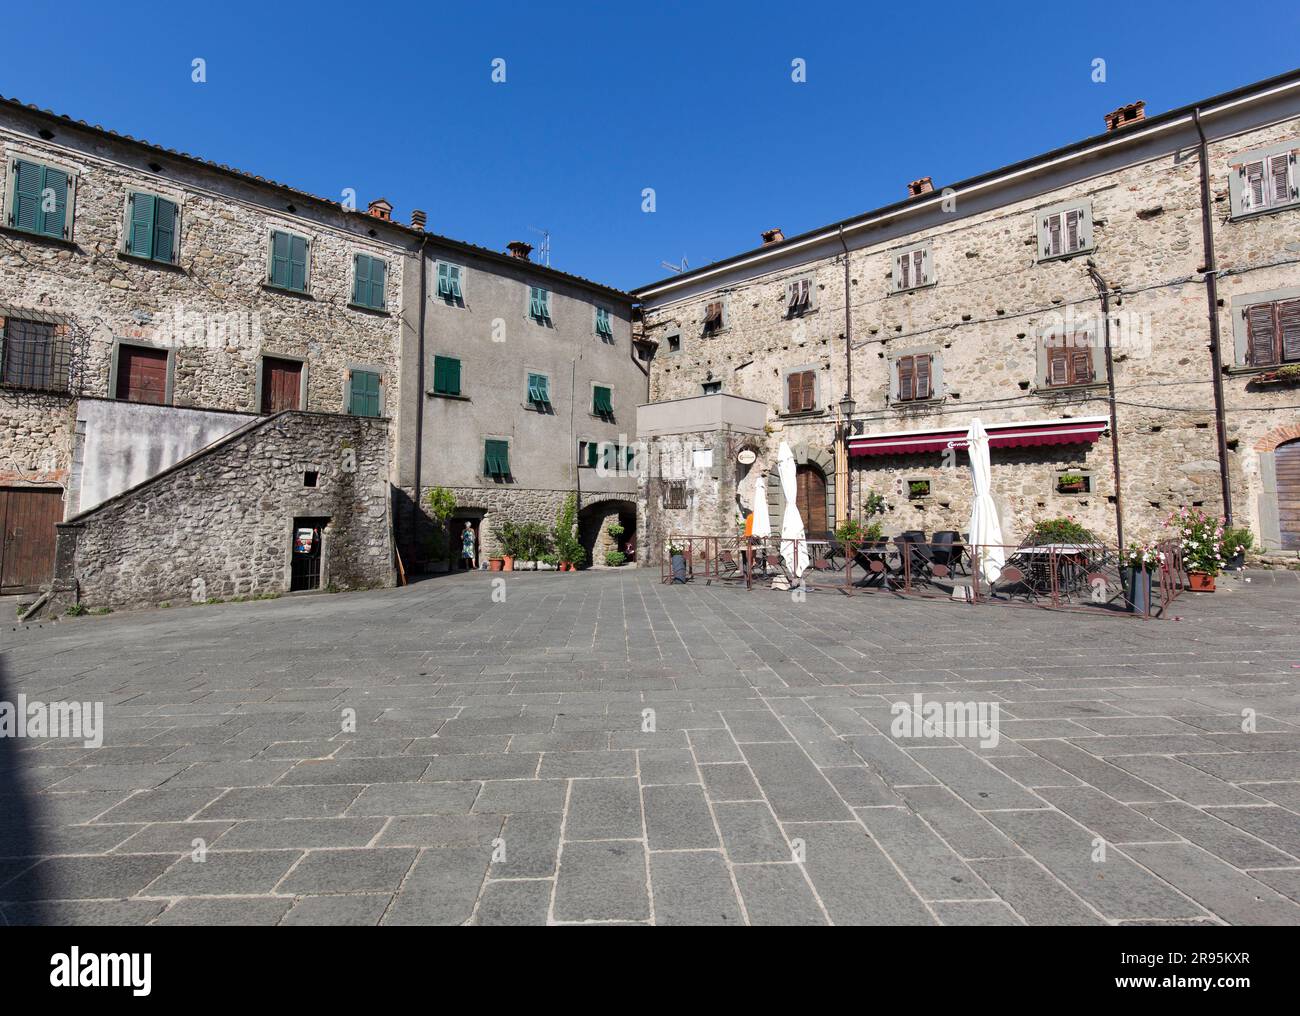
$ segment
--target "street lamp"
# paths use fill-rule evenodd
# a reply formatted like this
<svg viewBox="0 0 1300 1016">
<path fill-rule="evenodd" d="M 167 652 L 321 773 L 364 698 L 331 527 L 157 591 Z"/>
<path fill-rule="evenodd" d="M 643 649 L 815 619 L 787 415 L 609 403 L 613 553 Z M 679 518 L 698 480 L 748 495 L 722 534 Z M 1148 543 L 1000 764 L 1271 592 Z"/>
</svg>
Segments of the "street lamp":
<svg viewBox="0 0 1300 1016">
<path fill-rule="evenodd" d="M 839 401 L 839 408 L 842 416 L 841 431 L 841 447 L 843 456 L 845 488 L 843 493 L 845 508 L 843 512 L 843 518 L 850 521 L 853 517 L 852 480 L 848 443 L 852 426 L 851 419 L 857 405 L 849 392 Z"/>
<path fill-rule="evenodd" d="M 1105 363 L 1106 367 L 1112 452 L 1112 468 L 1115 493 L 1115 505 L 1117 544 L 1117 550 L 1121 555 L 1124 549 L 1123 514 L 1123 502 L 1121 485 L 1119 436 L 1116 401 L 1116 390 L 1110 328 L 1110 288 L 1097 269 L 1094 261 L 1090 257 L 1086 262 L 1086 271 L 1098 293 L 1102 310 Z"/>
</svg>

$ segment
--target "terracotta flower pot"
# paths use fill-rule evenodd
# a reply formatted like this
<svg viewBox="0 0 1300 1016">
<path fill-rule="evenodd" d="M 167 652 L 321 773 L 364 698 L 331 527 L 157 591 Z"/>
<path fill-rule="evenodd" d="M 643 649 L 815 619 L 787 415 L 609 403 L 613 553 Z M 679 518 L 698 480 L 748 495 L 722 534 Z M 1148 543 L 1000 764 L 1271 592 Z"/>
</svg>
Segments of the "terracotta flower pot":
<svg viewBox="0 0 1300 1016">
<path fill-rule="evenodd" d="M 489 558 L 489 570 L 494 571 L 501 571 L 503 568 L 503 558 Z"/>
<path fill-rule="evenodd" d="M 507 555 L 503 557 L 503 570 L 508 571 L 514 571 L 514 558 Z"/>
<path fill-rule="evenodd" d="M 1215 591 L 1215 576 L 1207 573 L 1192 571 L 1188 573 L 1189 579 L 1189 587 L 1192 591 L 1203 592 L 1211 592 Z"/>
</svg>

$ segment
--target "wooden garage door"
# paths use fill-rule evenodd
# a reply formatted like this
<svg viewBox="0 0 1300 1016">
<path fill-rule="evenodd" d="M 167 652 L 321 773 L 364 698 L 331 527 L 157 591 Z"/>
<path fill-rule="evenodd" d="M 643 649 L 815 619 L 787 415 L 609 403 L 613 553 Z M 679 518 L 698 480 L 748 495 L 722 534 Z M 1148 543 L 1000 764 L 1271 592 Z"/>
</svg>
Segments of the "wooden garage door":
<svg viewBox="0 0 1300 1016">
<path fill-rule="evenodd" d="M 1281 547 L 1285 550 L 1300 550 L 1300 440 L 1294 440 L 1276 447 L 1275 455 L 1276 484 L 1280 525 Z"/>
<path fill-rule="evenodd" d="M 122 345 L 119 350 L 116 398 L 134 402 L 164 404 L 166 395 L 167 351 L 127 345 Z"/>
<path fill-rule="evenodd" d="M 16 489 L 0 489 L 0 590 L 7 592 L 33 591 L 53 578 L 56 526 L 62 519 L 63 511 L 62 492 L 58 490 Z"/>
<path fill-rule="evenodd" d="M 263 361 L 262 394 L 261 413 L 272 414 L 287 410 L 296 410 L 300 408 L 300 399 L 302 362 L 266 357 Z"/>
<path fill-rule="evenodd" d="M 828 520 L 826 490 L 826 478 L 819 468 L 806 464 L 797 467 L 797 505 L 809 538 L 822 538 L 828 530 Z"/>
</svg>

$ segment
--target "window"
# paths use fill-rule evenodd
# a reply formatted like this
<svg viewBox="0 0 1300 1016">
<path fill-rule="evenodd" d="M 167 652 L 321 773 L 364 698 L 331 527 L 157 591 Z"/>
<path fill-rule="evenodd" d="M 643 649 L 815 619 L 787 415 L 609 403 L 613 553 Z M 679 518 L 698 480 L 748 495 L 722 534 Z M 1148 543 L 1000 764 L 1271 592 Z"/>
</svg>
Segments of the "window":
<svg viewBox="0 0 1300 1016">
<path fill-rule="evenodd" d="M 900 292 L 929 285 L 934 281 L 932 267 L 932 256 L 929 246 L 921 246 L 897 253 L 894 257 L 893 274 L 893 286 L 895 291 Z"/>
<path fill-rule="evenodd" d="M 486 439 L 485 444 L 484 475 L 500 479 L 508 478 L 510 474 L 509 455 L 509 444 L 508 440 L 492 439 Z"/>
<path fill-rule="evenodd" d="M 600 307 L 595 308 L 595 330 L 597 335 L 607 342 L 612 342 L 614 338 L 612 328 L 610 311 L 606 308 Z"/>
<path fill-rule="evenodd" d="M 530 287 L 529 308 L 529 317 L 540 324 L 547 325 L 551 324 L 550 299 L 550 291 L 537 287 Z"/>
<path fill-rule="evenodd" d="M 1300 298 L 1249 305 L 1243 312 L 1246 327 L 1245 362 L 1247 366 L 1260 367 L 1300 361 Z"/>
<path fill-rule="evenodd" d="M 593 414 L 608 420 L 613 420 L 612 392 L 609 387 L 597 385 L 593 387 Z"/>
<path fill-rule="evenodd" d="M 1090 204 L 1076 204 L 1069 206 L 1058 206 L 1040 211 L 1037 216 L 1039 244 L 1039 261 L 1069 256 L 1092 248 L 1092 225 Z"/>
<path fill-rule="evenodd" d="M 262 414 L 269 415 L 284 411 L 301 409 L 304 390 L 303 361 L 267 356 L 262 359 L 260 378 L 260 405 Z"/>
<path fill-rule="evenodd" d="M 178 259 L 179 235 L 179 210 L 176 203 L 156 195 L 140 192 L 134 192 L 129 195 L 123 252 L 132 256 L 174 265 Z"/>
<path fill-rule="evenodd" d="M 666 509 L 683 509 L 687 508 L 686 484 L 685 480 L 662 480 L 661 484 L 662 506 Z"/>
<path fill-rule="evenodd" d="M 598 443 L 590 441 L 580 441 L 578 451 L 578 464 L 580 468 L 595 468 L 598 460 Z"/>
<path fill-rule="evenodd" d="M 809 412 L 816 410 L 816 373 L 813 369 L 791 373 L 786 376 L 786 412 L 791 413 Z"/>
<path fill-rule="evenodd" d="M 309 242 L 306 238 L 274 229 L 271 235 L 268 281 L 271 286 L 289 291 L 307 293 Z"/>
<path fill-rule="evenodd" d="M 354 258 L 354 273 L 352 305 L 375 310 L 383 310 L 386 305 L 385 291 L 386 269 L 386 262 L 382 259 L 363 254 L 357 254 Z"/>
<path fill-rule="evenodd" d="M 43 391 L 66 391 L 68 387 L 68 367 L 65 344 L 60 340 L 59 327 L 49 323 L 6 318 L 0 331 L 0 385 Z"/>
<path fill-rule="evenodd" d="M 70 241 L 72 235 L 70 210 L 74 205 L 76 176 L 64 170 L 16 158 L 11 165 L 7 224 L 14 229 L 37 235 Z"/>
<path fill-rule="evenodd" d="M 711 381 L 709 382 L 703 382 L 701 386 L 703 394 L 707 395 L 720 393 L 722 390 L 722 383 L 719 381 Z"/>
<path fill-rule="evenodd" d="M 1046 362 L 1045 385 L 1050 388 L 1089 384 L 1095 380 L 1091 344 L 1087 335 L 1078 334 L 1056 339 L 1048 339 L 1045 344 Z"/>
<path fill-rule="evenodd" d="M 546 410 L 550 408 L 549 379 L 545 374 L 529 373 L 527 380 L 527 403 L 541 410 Z"/>
<path fill-rule="evenodd" d="M 1091 474 L 1076 470 L 1068 470 L 1056 473 L 1056 483 L 1055 488 L 1057 493 L 1068 494 L 1087 494 L 1092 493 L 1092 478 Z"/>
<path fill-rule="evenodd" d="M 681 338 L 680 334 L 671 334 L 666 337 L 666 344 L 668 353 L 676 353 L 681 351 Z"/>
<path fill-rule="evenodd" d="M 365 370 L 354 369 L 349 371 L 349 393 L 347 403 L 347 412 L 351 415 L 370 417 L 381 417 L 381 377 L 379 373 Z"/>
<path fill-rule="evenodd" d="M 908 494 L 909 500 L 916 500 L 928 498 L 931 494 L 931 481 L 927 479 L 912 479 L 907 482 Z"/>
<path fill-rule="evenodd" d="M 160 405 L 165 404 L 167 399 L 168 355 L 167 350 L 124 344 L 119 345 L 117 353 L 115 396 L 119 400 Z"/>
<path fill-rule="evenodd" d="M 303 475 L 305 488 L 318 488 L 319 472 L 315 470 L 306 470 Z"/>
<path fill-rule="evenodd" d="M 1230 184 L 1230 199 L 1232 215 L 1238 216 L 1290 206 L 1300 201 L 1300 177 L 1297 173 L 1297 150 L 1292 142 L 1244 155 L 1231 167 Z"/>
<path fill-rule="evenodd" d="M 462 287 L 464 270 L 461 266 L 439 261 L 437 265 L 437 295 L 448 303 L 462 305 L 464 300 Z"/>
<path fill-rule="evenodd" d="M 461 396 L 461 364 L 460 359 L 442 356 L 435 356 L 434 360 L 433 383 L 433 390 L 436 395 Z"/>
<path fill-rule="evenodd" d="M 692 449 L 692 468 L 698 471 L 711 470 L 713 466 L 713 448 Z"/>
<path fill-rule="evenodd" d="M 787 317 L 798 317 L 812 309 L 812 278 L 802 278 L 790 282 L 787 287 Z"/>
<path fill-rule="evenodd" d="M 703 335 L 708 336 L 715 335 L 724 328 L 724 308 L 723 301 L 717 300 L 706 304 L 703 328 Z"/>
<path fill-rule="evenodd" d="M 933 353 L 898 356 L 895 361 L 896 385 L 895 399 L 902 402 L 927 400 L 934 397 L 933 376 Z"/>
</svg>

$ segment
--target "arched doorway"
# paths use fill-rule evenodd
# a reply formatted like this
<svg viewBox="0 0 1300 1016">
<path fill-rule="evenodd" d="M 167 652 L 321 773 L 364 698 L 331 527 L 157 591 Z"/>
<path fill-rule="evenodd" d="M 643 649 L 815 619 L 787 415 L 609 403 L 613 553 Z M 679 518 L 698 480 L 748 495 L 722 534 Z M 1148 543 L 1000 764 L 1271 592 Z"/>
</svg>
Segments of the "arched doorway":
<svg viewBox="0 0 1300 1016">
<path fill-rule="evenodd" d="M 1300 439 L 1294 439 L 1277 446 L 1274 452 L 1274 466 L 1276 485 L 1277 511 L 1281 550 L 1300 550 Z"/>
<path fill-rule="evenodd" d="M 587 505 L 580 509 L 578 516 L 578 533 L 579 541 L 587 553 L 587 564 L 602 566 L 607 564 L 607 555 L 613 552 L 622 553 L 628 562 L 636 562 L 637 535 L 636 531 L 637 515 L 635 502 L 625 500 L 601 500 Z M 614 535 L 608 531 L 615 526 L 621 527 L 622 532 Z"/>
<path fill-rule="evenodd" d="M 796 503 L 809 537 L 822 536 L 828 529 L 827 477 L 822 469 L 816 464 L 810 462 L 798 465 L 796 470 L 797 494 Z"/>
</svg>

